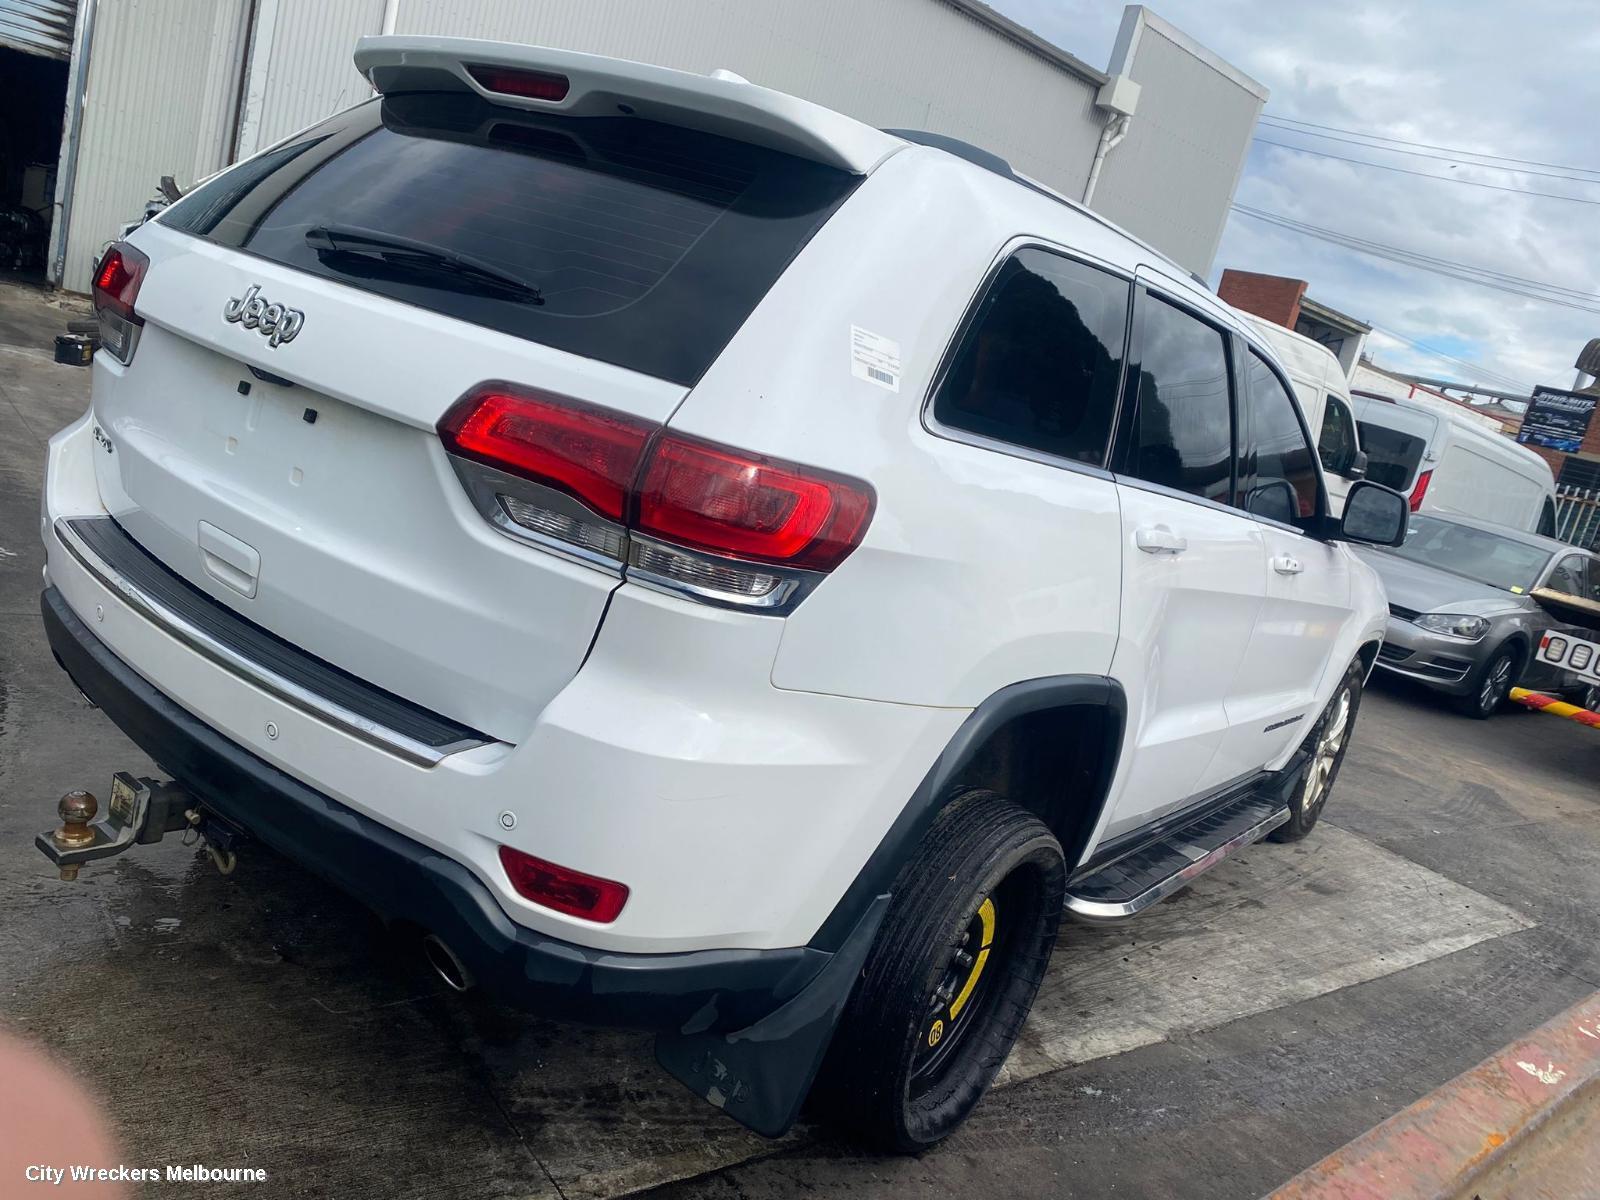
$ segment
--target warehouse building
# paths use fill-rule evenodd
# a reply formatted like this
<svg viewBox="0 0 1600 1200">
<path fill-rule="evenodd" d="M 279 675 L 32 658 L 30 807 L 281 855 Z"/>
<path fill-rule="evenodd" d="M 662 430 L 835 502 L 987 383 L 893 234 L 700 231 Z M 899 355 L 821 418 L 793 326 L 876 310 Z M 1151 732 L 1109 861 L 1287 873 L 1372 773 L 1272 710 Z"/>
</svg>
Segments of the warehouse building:
<svg viewBox="0 0 1600 1200">
<path fill-rule="evenodd" d="M 123 224 L 136 220 L 163 174 L 185 186 L 373 93 L 350 62 L 354 41 L 365 33 L 442 34 L 528 42 L 640 60 L 697 72 L 725 68 L 761 85 L 800 95 L 881 127 L 929 130 L 973 143 L 1008 159 L 1013 168 L 1095 208 L 1199 275 L 1210 270 L 1266 89 L 1142 6 L 1128 6 L 1109 64 L 1100 70 L 973 0 L 277 0 L 0 0 L 0 77 L 9 101 L 0 106 L 0 147 L 17 144 L 0 175 L 0 209 L 31 201 L 48 239 L 38 258 L 50 282 L 85 291 L 94 260 Z M 34 95 L 28 116 L 9 97 L 22 88 Z M 48 59 L 52 65 L 22 72 L 23 59 Z"/>
</svg>

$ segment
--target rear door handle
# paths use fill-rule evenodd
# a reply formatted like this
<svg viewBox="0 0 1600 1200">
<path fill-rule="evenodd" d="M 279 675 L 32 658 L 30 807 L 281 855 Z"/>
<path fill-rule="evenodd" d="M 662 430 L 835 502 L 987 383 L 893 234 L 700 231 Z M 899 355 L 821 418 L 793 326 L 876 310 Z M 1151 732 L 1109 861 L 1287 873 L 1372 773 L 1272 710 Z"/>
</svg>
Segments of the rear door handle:
<svg viewBox="0 0 1600 1200">
<path fill-rule="evenodd" d="M 1139 550 L 1152 554 L 1180 554 L 1189 547 L 1186 538 L 1163 526 L 1157 526 L 1138 529 L 1135 534 L 1135 544 Z"/>
<path fill-rule="evenodd" d="M 1275 556 L 1271 561 L 1271 566 L 1278 573 L 1282 575 L 1297 575 L 1303 571 L 1303 566 L 1300 561 L 1290 555 Z"/>
</svg>

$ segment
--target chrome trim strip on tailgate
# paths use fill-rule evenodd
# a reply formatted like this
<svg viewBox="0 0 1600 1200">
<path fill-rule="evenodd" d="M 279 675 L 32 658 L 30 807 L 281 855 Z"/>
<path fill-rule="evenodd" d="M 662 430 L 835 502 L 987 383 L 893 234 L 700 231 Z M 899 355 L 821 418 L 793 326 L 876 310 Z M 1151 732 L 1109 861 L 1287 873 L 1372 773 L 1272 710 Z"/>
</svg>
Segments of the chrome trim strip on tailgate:
<svg viewBox="0 0 1600 1200">
<path fill-rule="evenodd" d="M 434 746 L 376 722 L 245 657 L 190 622 L 112 568 L 77 535 L 66 518 L 57 518 L 52 525 L 59 542 L 89 573 L 152 624 L 224 669 L 301 711 L 412 764 L 430 768 L 450 754 L 489 743 L 489 739 L 471 737 L 443 746 Z"/>
</svg>

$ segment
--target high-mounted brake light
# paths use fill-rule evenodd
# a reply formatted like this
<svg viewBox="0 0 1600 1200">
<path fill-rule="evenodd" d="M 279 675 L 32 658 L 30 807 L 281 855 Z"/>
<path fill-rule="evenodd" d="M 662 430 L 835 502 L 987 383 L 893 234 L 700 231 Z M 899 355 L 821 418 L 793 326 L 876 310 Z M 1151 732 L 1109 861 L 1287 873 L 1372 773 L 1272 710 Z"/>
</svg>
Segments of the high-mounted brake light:
<svg viewBox="0 0 1600 1200">
<path fill-rule="evenodd" d="M 524 897 L 546 908 L 602 924 L 614 921 L 622 910 L 629 896 L 629 889 L 626 885 L 587 874 L 537 858 L 503 844 L 499 849 L 500 860 L 515 890 Z"/>
<path fill-rule="evenodd" d="M 125 242 L 116 242 L 109 248 L 95 269 L 92 294 L 100 329 L 101 346 L 124 364 L 131 361 L 143 321 L 135 309 L 135 302 L 141 285 L 149 267 L 149 257 Z"/>
<path fill-rule="evenodd" d="M 625 571 L 629 579 L 712 603 L 771 612 L 785 612 L 861 543 L 874 509 L 874 492 L 862 481 L 677 434 L 658 425 L 582 402 L 501 384 L 484 384 L 461 399 L 440 422 L 439 433 L 478 511 L 503 531 L 590 564 Z"/>
<path fill-rule="evenodd" d="M 1432 469 L 1421 473 L 1417 479 L 1409 499 L 1409 507 L 1412 512 L 1419 511 L 1431 481 Z"/>
<path fill-rule="evenodd" d="M 491 92 L 554 103 L 564 100 L 570 89 L 568 76 L 555 73 L 500 67 L 482 64 L 468 64 L 465 69 L 479 85 Z"/>
</svg>

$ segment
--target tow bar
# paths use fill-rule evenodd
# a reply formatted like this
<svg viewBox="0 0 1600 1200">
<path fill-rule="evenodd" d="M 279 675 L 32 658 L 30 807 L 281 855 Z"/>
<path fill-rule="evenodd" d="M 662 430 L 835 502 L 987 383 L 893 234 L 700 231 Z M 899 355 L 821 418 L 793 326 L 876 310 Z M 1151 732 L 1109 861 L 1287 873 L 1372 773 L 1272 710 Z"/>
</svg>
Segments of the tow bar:
<svg viewBox="0 0 1600 1200">
<path fill-rule="evenodd" d="M 99 801 L 93 793 L 80 789 L 67 792 L 57 804 L 61 827 L 35 836 L 35 845 L 57 866 L 62 881 L 76 880 L 82 864 L 120 854 L 136 845 L 159 843 L 167 833 L 183 831 L 201 841 L 221 875 L 231 874 L 237 863 L 236 848 L 245 835 L 204 808 L 178 784 L 117 772 L 112 777 L 109 812 L 99 817 Z"/>
</svg>

